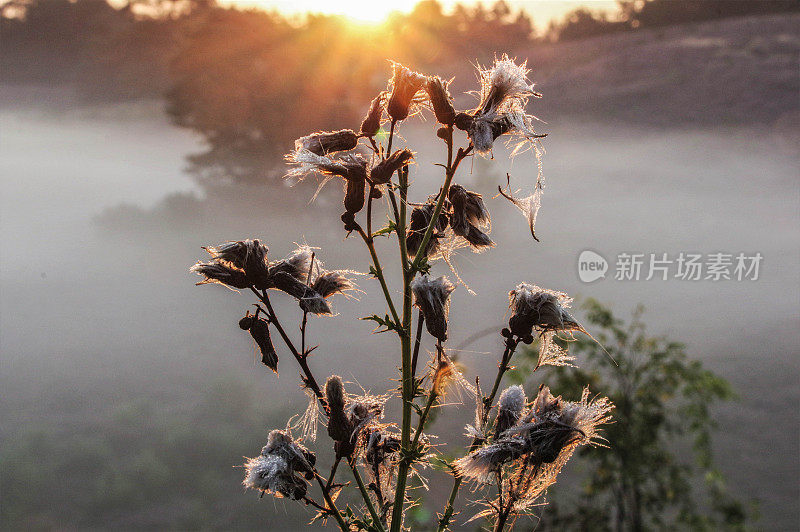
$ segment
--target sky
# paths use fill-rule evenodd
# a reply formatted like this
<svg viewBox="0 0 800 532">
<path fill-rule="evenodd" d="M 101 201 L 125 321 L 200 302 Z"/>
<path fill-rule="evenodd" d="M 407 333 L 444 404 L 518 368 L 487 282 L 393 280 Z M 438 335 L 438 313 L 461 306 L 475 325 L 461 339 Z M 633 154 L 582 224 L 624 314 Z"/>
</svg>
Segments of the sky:
<svg viewBox="0 0 800 532">
<path fill-rule="evenodd" d="M 286 14 L 298 14 L 309 12 L 343 15 L 361 22 L 380 22 L 392 11 L 410 12 L 418 0 L 367 1 L 361 0 L 341 0 L 334 2 L 327 0 L 221 0 L 221 3 L 231 3 L 248 7 L 259 7 L 265 9 L 276 9 Z M 561 17 L 568 12 L 580 7 L 594 9 L 615 10 L 616 0 L 506 0 L 513 9 L 523 8 L 531 15 L 537 27 L 544 28 L 550 20 Z M 440 0 L 447 11 L 458 2 L 455 0 Z M 465 0 L 460 3 L 473 4 L 477 2 L 470 0 Z M 490 6 L 493 1 L 489 0 L 483 3 Z"/>
</svg>

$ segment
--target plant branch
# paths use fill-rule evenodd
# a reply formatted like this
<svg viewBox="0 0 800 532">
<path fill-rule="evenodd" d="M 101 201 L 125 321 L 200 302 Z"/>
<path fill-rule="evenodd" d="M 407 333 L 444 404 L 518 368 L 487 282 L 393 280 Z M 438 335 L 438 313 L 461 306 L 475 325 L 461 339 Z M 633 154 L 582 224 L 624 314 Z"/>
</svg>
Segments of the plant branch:
<svg viewBox="0 0 800 532">
<path fill-rule="evenodd" d="M 505 373 L 508 369 L 509 363 L 520 340 L 512 338 L 508 338 L 505 344 L 505 348 L 491 394 L 483 399 L 484 406 L 484 410 L 481 421 L 481 425 L 485 425 L 493 405 L 494 399 L 499 388 L 500 383 Z M 455 473 L 453 486 L 444 511 L 439 521 L 438 531 L 441 532 L 448 529 L 449 523 L 454 511 L 454 503 L 463 479 Z M 471 444 L 468 453 L 476 450 L 482 442 L 482 438 L 475 438 Z"/>
<path fill-rule="evenodd" d="M 424 323 L 424 314 L 420 311 L 418 314 L 418 318 L 414 348 L 412 359 L 411 373 L 413 378 L 415 377 L 418 358 L 421 342 L 422 331 Z"/>
<path fill-rule="evenodd" d="M 393 319 L 397 323 L 401 322 L 399 316 L 396 310 L 386 282 L 380 262 L 374 244 L 372 237 L 367 235 L 360 226 L 356 224 L 356 230 L 362 238 L 370 253 L 372 260 L 376 276 L 380 283 L 387 303 Z"/>
<path fill-rule="evenodd" d="M 383 531 L 385 530 L 378 514 L 374 507 L 374 506 L 367 490 L 364 484 L 356 464 L 354 460 L 349 461 L 352 472 L 371 517 L 373 521 L 373 524 L 378 530 Z"/>
<path fill-rule="evenodd" d="M 253 292 L 265 306 L 268 314 L 268 320 L 274 326 L 297 361 L 303 374 L 303 380 L 306 386 L 310 388 L 317 397 L 325 413 L 328 414 L 328 406 L 325 400 L 322 392 L 307 363 L 307 357 L 296 349 L 292 341 L 281 325 L 273 308 L 266 290 L 260 292 L 251 286 L 250 288 Z"/>
</svg>

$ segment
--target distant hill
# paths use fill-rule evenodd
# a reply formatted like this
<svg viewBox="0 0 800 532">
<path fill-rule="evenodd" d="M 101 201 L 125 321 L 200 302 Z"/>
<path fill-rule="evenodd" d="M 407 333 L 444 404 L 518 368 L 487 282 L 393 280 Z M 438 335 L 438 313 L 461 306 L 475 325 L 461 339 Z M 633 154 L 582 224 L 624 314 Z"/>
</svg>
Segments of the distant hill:
<svg viewBox="0 0 800 532">
<path fill-rule="evenodd" d="M 610 119 L 666 127 L 752 124 L 797 123 L 800 98 L 800 14 L 736 18 L 613 34 L 584 40 L 560 43 L 516 51 L 518 57 L 527 57 L 533 70 L 532 77 L 545 97 L 548 116 Z"/>
</svg>

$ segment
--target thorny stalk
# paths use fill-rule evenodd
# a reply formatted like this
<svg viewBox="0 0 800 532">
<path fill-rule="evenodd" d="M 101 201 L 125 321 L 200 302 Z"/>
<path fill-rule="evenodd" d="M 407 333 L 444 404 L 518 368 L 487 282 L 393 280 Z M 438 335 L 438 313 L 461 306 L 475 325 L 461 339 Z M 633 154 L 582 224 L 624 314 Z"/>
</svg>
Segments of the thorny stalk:
<svg viewBox="0 0 800 532">
<path fill-rule="evenodd" d="M 500 384 L 504 375 L 509 368 L 509 364 L 519 342 L 518 338 L 515 339 L 510 337 L 506 339 L 504 350 L 492 390 L 489 395 L 482 399 L 484 406 L 481 422 L 485 425 L 492 408 Z M 458 494 L 463 478 L 456 473 L 454 477 L 453 485 L 447 502 L 444 510 L 439 520 L 438 532 L 442 532 L 447 530 L 454 511 L 454 504 Z M 482 444 L 482 438 L 475 437 L 470 445 L 469 452 L 476 450 Z"/>
<path fill-rule="evenodd" d="M 419 312 L 416 330 L 416 334 L 412 359 L 412 378 L 415 378 L 419 352 L 421 344 L 421 340 L 424 323 L 424 314 L 421 312 Z"/>
<path fill-rule="evenodd" d="M 380 531 L 384 531 L 385 530 L 368 492 L 364 484 L 357 465 L 354 461 L 350 461 L 349 463 L 360 492 L 369 512 L 373 522 L 373 526 Z"/>
</svg>

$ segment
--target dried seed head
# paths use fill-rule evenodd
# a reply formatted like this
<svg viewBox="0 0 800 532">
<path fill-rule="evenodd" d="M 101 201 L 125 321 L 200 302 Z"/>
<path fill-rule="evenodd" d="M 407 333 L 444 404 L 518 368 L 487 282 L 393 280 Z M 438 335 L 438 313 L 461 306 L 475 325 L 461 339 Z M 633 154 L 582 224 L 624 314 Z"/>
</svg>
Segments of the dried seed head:
<svg viewBox="0 0 800 532">
<path fill-rule="evenodd" d="M 456 287 L 443 276 L 432 280 L 427 274 L 413 280 L 411 286 L 415 299 L 415 305 L 420 309 L 425 319 L 425 324 L 428 331 L 432 336 L 443 342 L 447 339 L 447 323 L 449 311 L 449 297 Z"/>
<path fill-rule="evenodd" d="M 452 205 L 454 213 L 457 212 L 468 222 L 477 225 L 484 225 L 490 223 L 490 215 L 483 201 L 481 194 L 466 190 L 463 186 L 456 184 L 452 184 L 448 191 L 448 198 Z"/>
<path fill-rule="evenodd" d="M 374 185 L 378 185 L 385 184 L 389 182 L 394 172 L 408 164 L 413 157 L 413 153 L 408 149 L 405 149 L 396 151 L 384 160 L 375 165 L 370 171 L 370 179 Z"/>
<path fill-rule="evenodd" d="M 301 499 L 305 496 L 307 489 L 306 482 L 295 473 L 304 473 L 307 479 L 313 478 L 313 466 L 315 462 L 315 455 L 295 442 L 287 432 L 274 429 L 269 436 L 267 445 L 263 448 L 260 457 L 248 459 L 245 464 L 246 474 L 243 483 L 246 487 L 274 494 L 279 497 L 283 496 L 296 500 Z"/>
<path fill-rule="evenodd" d="M 499 439 L 502 434 L 517 423 L 521 416 L 527 401 L 524 390 L 521 385 L 515 385 L 507 388 L 503 391 L 499 399 L 498 406 L 498 413 L 495 422 L 495 440 Z"/>
<path fill-rule="evenodd" d="M 314 249 L 307 245 L 300 245 L 293 251 L 283 259 L 269 263 L 269 271 L 270 275 L 274 275 L 280 272 L 286 273 L 298 280 L 304 283 L 309 281 L 313 283 L 319 276 L 323 270 L 323 263 L 315 254 Z M 312 262 L 312 255 L 314 258 Z"/>
<path fill-rule="evenodd" d="M 354 149 L 357 145 L 358 137 L 352 130 L 347 129 L 333 132 L 317 132 L 299 139 L 294 142 L 296 151 L 307 150 L 317 155 L 322 156 L 335 152 L 346 151 Z"/>
<path fill-rule="evenodd" d="M 527 501 L 535 499 L 545 487 L 553 483 L 562 466 L 579 444 L 597 444 L 598 426 L 608 421 L 613 404 L 605 397 L 589 401 L 588 389 L 584 389 L 580 402 L 566 402 L 551 395 L 547 387 L 542 387 L 530 411 L 523 416 L 522 422 L 506 430 L 496 442 L 485 446 L 456 461 L 456 469 L 465 477 L 484 482 L 505 463 L 520 459 L 516 465 L 517 470 L 513 478 L 520 479 L 528 477 L 524 482 L 511 482 L 514 498 Z"/>
<path fill-rule="evenodd" d="M 426 92 L 431 102 L 437 121 L 445 125 L 453 125 L 456 115 L 455 109 L 452 104 L 452 98 L 449 93 L 448 88 L 449 83 L 444 81 L 438 77 L 429 77 L 425 87 Z"/>
<path fill-rule="evenodd" d="M 409 69 L 398 63 L 393 63 L 393 76 L 391 82 L 391 92 L 387 104 L 387 112 L 392 119 L 396 121 L 403 120 L 409 116 L 410 112 L 410 108 L 416 94 L 425 86 L 427 79 L 424 75 L 420 74 Z"/>
<path fill-rule="evenodd" d="M 254 318 L 250 323 L 249 330 L 251 335 L 255 341 L 262 355 L 262 363 L 278 374 L 277 366 L 279 360 L 270 336 L 268 322 L 261 318 Z"/>
<path fill-rule="evenodd" d="M 325 386 L 325 391 L 326 401 L 329 408 L 328 435 L 335 441 L 348 441 L 352 432 L 352 427 L 345 413 L 345 396 L 344 387 L 341 378 L 336 375 L 332 375 L 327 380 Z"/>
<path fill-rule="evenodd" d="M 488 115 L 498 113 L 512 106 L 520 104 L 524 105 L 528 97 L 537 95 L 527 77 L 530 70 L 526 68 L 526 61 L 519 65 L 505 54 L 498 60 L 496 58 L 491 68 L 479 70 L 481 84 L 480 101 L 477 111 L 477 115 Z"/>
<path fill-rule="evenodd" d="M 360 134 L 364 136 L 371 137 L 377 134 L 380 129 L 384 102 L 387 96 L 388 92 L 383 92 L 372 100 L 370 107 L 361 125 Z"/>
<path fill-rule="evenodd" d="M 294 165 L 294 168 L 290 169 L 286 176 L 302 179 L 311 174 L 319 174 L 328 178 L 332 176 L 346 177 L 347 173 L 347 169 L 342 162 L 325 155 L 319 155 L 307 149 L 298 149 L 285 156 L 287 163 Z"/>
<path fill-rule="evenodd" d="M 512 315 L 509 321 L 509 327 L 512 333 L 520 337 L 531 335 L 534 327 L 541 332 L 564 330 L 582 330 L 582 328 L 566 310 L 569 306 L 572 300 L 566 293 L 543 289 L 538 286 L 522 283 L 509 293 L 509 305 L 512 310 Z"/>
<path fill-rule="evenodd" d="M 494 246 L 494 241 L 479 227 L 489 227 L 490 217 L 480 194 L 468 191 L 459 185 L 451 185 L 447 195 L 452 207 L 452 214 L 449 221 L 454 234 L 463 238 L 476 251 L 480 251 L 488 247 Z"/>
<path fill-rule="evenodd" d="M 313 285 L 313 289 L 325 299 L 339 293 L 345 294 L 348 291 L 355 290 L 356 287 L 352 280 L 345 276 L 350 271 L 341 270 L 337 271 L 331 271 L 325 272 L 317 278 Z"/>
<path fill-rule="evenodd" d="M 203 263 L 199 262 L 190 268 L 190 271 L 196 273 L 205 277 L 205 279 L 197 284 L 199 285 L 211 283 L 217 283 L 226 285 L 233 288 L 241 289 L 248 288 L 251 284 L 244 271 L 233 266 L 229 263 L 218 261 L 211 261 L 213 262 Z"/>
<path fill-rule="evenodd" d="M 414 207 L 411 214 L 409 226 L 406 236 L 406 242 L 407 252 L 410 257 L 415 257 L 419 250 L 423 238 L 435 210 L 435 205 L 432 203 L 426 203 L 425 205 Z M 443 210 L 437 219 L 437 223 L 426 247 L 425 254 L 429 258 L 435 255 L 438 248 L 438 243 L 447 227 L 449 221 L 449 217 Z"/>
<path fill-rule="evenodd" d="M 268 248 L 256 239 L 252 240 L 248 239 L 242 241 L 230 242 L 217 246 L 204 247 L 217 262 L 226 262 L 244 271 L 251 285 L 259 289 L 267 288 L 269 275 L 267 267 L 267 258 Z"/>
<path fill-rule="evenodd" d="M 246 473 L 243 483 L 245 487 L 272 494 L 278 497 L 285 497 L 295 500 L 303 499 L 307 491 L 307 487 L 304 481 L 292 474 L 285 459 L 276 455 L 261 456 L 248 459 L 244 465 Z"/>
</svg>

